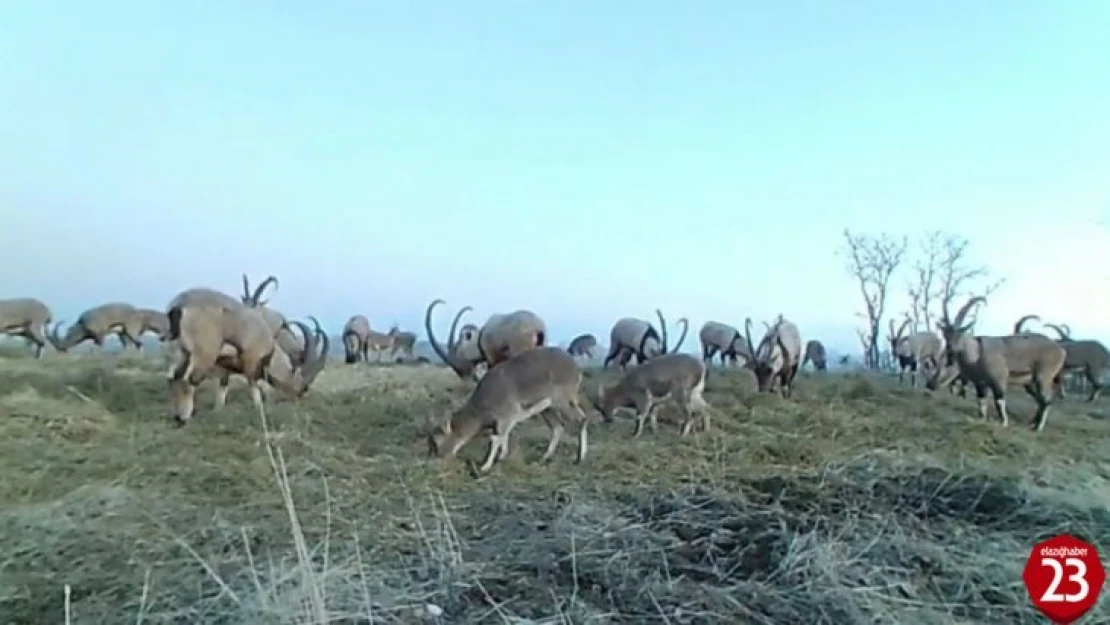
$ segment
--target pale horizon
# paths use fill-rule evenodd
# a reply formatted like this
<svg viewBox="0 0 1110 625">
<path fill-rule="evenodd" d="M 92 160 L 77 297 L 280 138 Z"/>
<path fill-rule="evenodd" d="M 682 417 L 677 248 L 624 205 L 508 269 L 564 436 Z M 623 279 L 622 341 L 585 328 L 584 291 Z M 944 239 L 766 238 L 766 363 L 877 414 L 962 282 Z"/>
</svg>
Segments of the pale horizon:
<svg viewBox="0 0 1110 625">
<path fill-rule="evenodd" d="M 351 314 L 365 314 L 377 329 L 395 323 L 423 337 L 423 313 L 432 298 L 447 300 L 435 313 L 440 334 L 461 305 L 474 306 L 471 321 L 516 308 L 533 309 L 546 320 L 553 345 L 589 331 L 605 345 L 612 322 L 626 315 L 654 321 L 660 307 L 677 339 L 679 316 L 691 320 L 684 352 L 696 349 L 697 331 L 704 321 L 768 320 L 781 312 L 835 352 L 857 354 L 862 300 L 840 257 L 842 230 L 915 237 L 937 229 L 969 238 L 973 260 L 1006 281 L 979 313 L 978 333 L 1006 333 L 1027 312 L 1070 325 L 1076 337 L 1110 338 L 1106 291 L 1110 280 L 1110 83 L 1100 79 L 1110 56 L 1110 5 L 1093 1 L 1017 4 L 994 0 L 971 5 L 801 2 L 784 5 L 713 1 L 682 10 L 665 3 L 431 3 L 409 6 L 344 1 L 278 8 L 264 3 L 164 5 L 136 1 L 103 3 L 11 2 L 0 8 L 0 232 L 2 297 L 38 297 L 69 322 L 87 307 L 114 300 L 160 309 L 179 290 L 202 285 L 238 294 L 243 271 L 256 283 L 273 273 L 282 283 L 270 303 L 291 318 L 316 315 L 334 335 Z M 905 311 L 909 263 L 893 282 L 892 312 Z"/>
</svg>

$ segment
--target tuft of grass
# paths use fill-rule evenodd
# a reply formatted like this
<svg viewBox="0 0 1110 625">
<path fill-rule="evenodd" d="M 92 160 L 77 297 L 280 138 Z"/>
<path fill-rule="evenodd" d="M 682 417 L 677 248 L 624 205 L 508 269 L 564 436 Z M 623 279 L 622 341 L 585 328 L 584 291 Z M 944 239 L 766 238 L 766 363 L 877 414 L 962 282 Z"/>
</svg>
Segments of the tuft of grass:
<svg viewBox="0 0 1110 625">
<path fill-rule="evenodd" d="M 1007 429 L 977 419 L 974 402 L 894 385 L 888 379 L 859 375 L 806 376 L 791 401 L 755 393 L 745 373 L 714 371 L 706 395 L 715 410 L 713 431 L 681 439 L 673 410 L 663 410 L 659 429 L 633 441 L 631 419 L 591 423 L 591 452 L 584 465 L 573 464 L 574 443 L 564 445 L 549 464 L 539 464 L 547 433 L 539 421 L 521 426 L 522 453 L 475 480 L 462 461 L 441 462 L 425 459 L 421 432 L 464 400 L 469 387 L 440 366 L 331 366 L 301 401 L 269 403 L 268 420 L 261 420 L 238 383 L 222 413 L 211 412 L 214 389 L 207 385 L 198 394 L 198 418 L 184 429 L 171 425 L 158 355 L 50 355 L 4 360 L 0 375 L 0 597 L 0 610 L 11 622 L 280 624 L 369 623 L 1038 623 L 1019 576 L 1034 541 L 1066 530 L 1110 549 L 1110 423 L 1101 404 L 1062 403 L 1041 435 L 1027 429 L 1032 406 L 1016 392 L 1009 403 L 1018 423 Z M 590 370 L 584 393 L 614 375 Z M 475 442 L 461 456 L 477 460 L 485 450 Z M 1110 619 L 1103 601 L 1090 620 Z"/>
</svg>

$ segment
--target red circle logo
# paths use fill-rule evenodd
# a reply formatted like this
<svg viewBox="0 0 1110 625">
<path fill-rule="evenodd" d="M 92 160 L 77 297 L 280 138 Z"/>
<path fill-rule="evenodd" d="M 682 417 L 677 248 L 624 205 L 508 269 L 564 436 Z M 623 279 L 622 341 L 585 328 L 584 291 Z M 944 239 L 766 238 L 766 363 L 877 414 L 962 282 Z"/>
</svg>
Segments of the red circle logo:
<svg viewBox="0 0 1110 625">
<path fill-rule="evenodd" d="M 1095 606 L 1106 579 L 1106 574 L 1095 546 L 1073 536 L 1064 534 L 1034 545 L 1023 571 L 1023 579 L 1033 605 L 1057 625 L 1068 625 L 1081 617 Z"/>
</svg>

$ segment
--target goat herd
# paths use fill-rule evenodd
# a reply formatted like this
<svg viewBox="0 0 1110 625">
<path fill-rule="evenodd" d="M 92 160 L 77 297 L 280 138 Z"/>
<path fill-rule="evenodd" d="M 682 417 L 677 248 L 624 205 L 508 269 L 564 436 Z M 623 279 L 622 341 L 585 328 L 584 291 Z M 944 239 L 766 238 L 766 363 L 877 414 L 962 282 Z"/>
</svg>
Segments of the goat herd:
<svg viewBox="0 0 1110 625">
<path fill-rule="evenodd" d="M 267 287 L 279 283 L 272 275 L 252 290 L 245 274 L 240 299 L 210 288 L 186 289 L 171 300 L 164 312 L 114 302 L 86 310 L 62 336 L 47 305 L 34 298 L 0 300 L 0 333 L 24 337 L 35 345 L 38 358 L 47 342 L 62 353 L 89 339 L 101 346 L 107 335 L 117 334 L 123 344 L 138 347 L 144 332 L 155 332 L 168 348 L 173 363 L 169 371 L 170 401 L 175 419 L 183 425 L 193 416 L 195 388 L 208 376 L 218 376 L 217 409 L 225 404 L 231 374 L 245 377 L 256 409 L 265 417 L 261 381 L 292 398 L 302 397 L 326 365 L 330 341 L 319 322 L 289 321 L 261 298 Z M 588 333 L 573 340 L 567 349 L 547 346 L 546 325 L 538 315 L 527 310 L 491 315 L 483 325 L 457 325 L 470 306 L 456 312 L 444 346 L 432 331 L 432 312 L 444 301 L 436 299 L 426 310 L 425 327 L 432 349 L 461 378 L 478 380 L 467 402 L 426 437 L 431 455 L 452 458 L 465 443 L 482 432 L 490 437 L 489 453 L 479 470 L 486 471 L 509 451 L 509 436 L 516 424 L 538 414 L 552 432 L 543 460 L 552 456 L 567 426 L 577 430 L 579 462 L 587 451 L 587 417 L 579 402 L 583 373 L 575 357 L 591 354 L 598 341 Z M 690 326 L 685 318 L 679 319 L 683 332 L 674 347 L 668 347 L 667 321 L 658 310 L 659 331 L 647 320 L 623 317 L 613 325 L 604 367 L 616 360 L 624 373 L 613 385 L 601 385 L 589 401 L 608 423 L 616 410 L 630 408 L 636 411 L 635 437 L 641 434 L 646 421 L 655 428 L 655 407 L 667 397 L 676 402 L 683 415 L 682 435 L 690 434 L 696 420 L 708 431 L 710 408 L 703 396 L 708 363 L 716 356 L 753 371 L 760 392 L 777 390 L 789 399 L 797 371 L 809 360 L 820 370 L 825 370 L 825 349 L 818 340 L 802 345 L 797 326 L 779 314 L 758 343 L 752 341 L 750 318 L 742 332 L 727 324 L 709 321 L 700 330 L 702 358 L 678 352 Z M 938 324 L 939 334 L 929 331 L 905 334 L 910 322 L 890 326 L 890 350 L 900 363 L 901 379 L 908 370 L 915 387 L 919 368 L 929 389 L 971 385 L 977 393 L 980 415 L 986 419 L 989 390 L 1003 425 L 1007 425 L 1006 387 L 1021 383 L 1037 405 L 1032 429 L 1043 430 L 1051 401 L 1065 395 L 1061 377 L 1067 372 L 1081 372 L 1093 388 L 1087 400 L 1094 401 L 1101 390 L 1100 376 L 1110 363 L 1110 353 L 1098 340 L 1073 340 L 1065 326 L 1045 324 L 1060 336 L 1055 340 L 1022 327 L 1037 316 L 1021 317 L 1010 336 L 975 336 L 967 314 L 986 299 L 973 296 L 951 319 L 946 306 Z M 356 315 L 346 323 L 342 334 L 347 363 L 368 360 L 369 351 L 413 354 L 416 336 L 393 327 L 389 333 L 373 332 L 364 316 Z M 626 367 L 634 357 L 638 366 Z"/>
</svg>

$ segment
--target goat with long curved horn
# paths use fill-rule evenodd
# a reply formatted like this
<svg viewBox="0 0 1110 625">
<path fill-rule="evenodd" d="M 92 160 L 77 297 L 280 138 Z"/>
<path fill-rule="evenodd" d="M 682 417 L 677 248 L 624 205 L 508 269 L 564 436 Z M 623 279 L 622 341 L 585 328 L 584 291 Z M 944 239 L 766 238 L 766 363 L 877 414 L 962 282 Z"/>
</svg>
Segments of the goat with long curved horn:
<svg viewBox="0 0 1110 625">
<path fill-rule="evenodd" d="M 785 398 L 792 397 L 793 383 L 801 364 L 802 354 L 802 343 L 797 326 L 780 315 L 757 346 L 752 342 L 750 330 L 752 323 L 749 317 L 745 322 L 745 335 L 749 349 L 753 355 L 753 370 L 756 376 L 758 391 L 769 392 L 773 390 L 775 381 L 779 382 L 780 393 Z"/>
<path fill-rule="evenodd" d="M 436 299 L 428 306 L 425 316 L 425 329 L 434 352 L 461 378 L 476 378 L 476 368 L 484 362 L 488 371 L 503 361 L 527 350 L 545 346 L 547 330 L 545 322 L 536 314 L 528 310 L 519 310 L 506 314 L 492 314 L 481 327 L 473 326 L 464 327 L 457 337 L 454 335 L 456 327 L 463 314 L 471 309 L 468 305 L 457 313 L 452 323 L 446 348 L 437 339 L 431 325 L 432 312 L 437 305 L 446 303 L 441 299 Z"/>
<path fill-rule="evenodd" d="M 971 333 L 974 322 L 967 322 L 967 315 L 974 306 L 987 303 L 985 297 L 977 296 L 969 299 L 952 320 L 945 305 L 943 311 L 944 315 L 940 325 L 945 342 L 947 362 L 957 366 L 938 368 L 926 384 L 933 391 L 958 374 L 974 385 L 979 402 L 979 413 L 984 420 L 987 415 L 987 390 L 993 395 L 996 409 L 1004 426 L 1009 423 L 1006 401 L 1006 389 L 1009 384 L 1021 384 L 1038 405 L 1032 426 L 1035 431 L 1043 430 L 1054 395 L 1054 381 L 1058 378 L 1066 359 L 1065 349 L 1045 335 L 1033 333 L 1014 334 L 1003 336 L 976 336 Z"/>
</svg>

